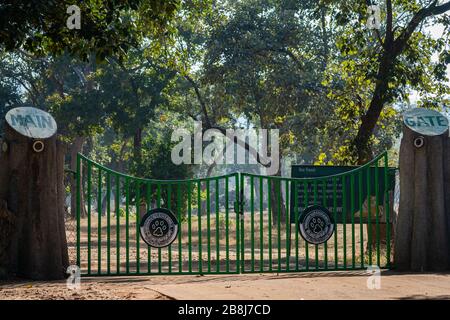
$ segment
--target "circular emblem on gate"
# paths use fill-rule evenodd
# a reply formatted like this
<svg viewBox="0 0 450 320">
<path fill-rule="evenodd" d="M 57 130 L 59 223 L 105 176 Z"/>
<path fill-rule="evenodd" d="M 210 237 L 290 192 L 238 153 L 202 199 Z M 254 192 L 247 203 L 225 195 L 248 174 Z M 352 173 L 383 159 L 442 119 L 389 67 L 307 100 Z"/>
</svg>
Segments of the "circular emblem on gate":
<svg viewBox="0 0 450 320">
<path fill-rule="evenodd" d="M 165 247 L 169 245 L 176 239 L 178 232 L 178 222 L 174 215 L 170 210 L 163 208 L 158 208 L 150 210 L 148 213 L 147 212 L 141 220 L 140 227 L 140 234 L 142 238 L 148 245 L 153 247 L 160 248 Z"/>
<path fill-rule="evenodd" d="M 318 205 L 313 205 L 305 209 L 299 219 L 299 231 L 302 237 L 308 242 L 312 244 L 320 244 L 326 242 L 332 235 L 334 231 L 334 222 L 330 213 L 326 208 Z"/>
</svg>

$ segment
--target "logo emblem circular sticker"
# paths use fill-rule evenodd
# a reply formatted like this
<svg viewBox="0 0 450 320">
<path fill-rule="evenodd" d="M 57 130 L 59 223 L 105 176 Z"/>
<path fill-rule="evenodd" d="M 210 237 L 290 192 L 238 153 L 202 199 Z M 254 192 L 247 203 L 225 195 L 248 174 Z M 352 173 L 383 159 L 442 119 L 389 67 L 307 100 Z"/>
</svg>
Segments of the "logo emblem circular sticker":
<svg viewBox="0 0 450 320">
<path fill-rule="evenodd" d="M 143 240 L 150 246 L 157 248 L 162 248 L 168 246 L 176 239 L 178 232 L 178 222 L 174 215 L 170 210 L 163 208 L 157 208 L 151 210 L 147 213 L 144 216 L 141 220 L 140 227 L 140 234 Z"/>
<path fill-rule="evenodd" d="M 325 242 L 331 237 L 334 232 L 334 221 L 329 211 L 324 207 L 318 205 L 314 205 L 306 208 L 303 212 L 299 219 L 299 231 L 304 240 L 312 244 L 320 244 Z"/>
</svg>

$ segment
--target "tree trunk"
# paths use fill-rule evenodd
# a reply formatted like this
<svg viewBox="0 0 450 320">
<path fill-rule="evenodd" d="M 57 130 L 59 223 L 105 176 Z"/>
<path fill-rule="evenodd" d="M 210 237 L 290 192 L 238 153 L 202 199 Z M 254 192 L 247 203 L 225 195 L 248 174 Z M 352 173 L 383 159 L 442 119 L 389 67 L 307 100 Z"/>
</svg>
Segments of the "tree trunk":
<svg viewBox="0 0 450 320">
<path fill-rule="evenodd" d="M 85 137 L 77 136 L 69 147 L 70 163 L 70 169 L 76 172 L 77 164 L 77 154 L 82 151 L 83 145 L 86 139 Z M 76 217 L 76 210 L 77 206 L 76 199 L 76 178 L 72 173 L 69 177 L 69 186 L 71 193 L 71 201 L 70 210 L 71 216 L 74 220 Z M 81 217 L 85 217 L 87 215 L 85 206 L 81 206 Z M 84 203 L 84 199 L 83 192 L 80 193 L 81 199 L 81 203 Z M 82 182 L 83 177 L 81 169 L 79 173 L 80 175 L 80 179 Z"/>
<path fill-rule="evenodd" d="M 7 249 L 9 248 L 11 240 L 11 234 L 14 228 L 14 215 L 8 210 L 6 201 L 0 199 L 0 240 L 1 238 L 0 245 L 0 279 L 7 277 L 8 273 L 8 269 L 9 259 Z"/>
<path fill-rule="evenodd" d="M 379 222 L 378 226 L 374 221 L 377 210 L 376 203 L 376 197 L 371 195 L 371 225 L 366 225 L 367 234 L 372 234 L 371 241 L 367 240 L 366 249 L 368 252 L 369 248 L 376 249 L 377 243 L 377 239 L 376 235 L 379 233 L 378 239 L 381 246 L 387 246 L 387 225 L 389 222 L 390 243 L 395 237 L 395 227 L 394 198 L 394 194 L 391 190 L 389 193 L 389 199 L 388 204 L 389 208 L 386 208 L 384 203 L 379 204 L 378 208 L 379 216 Z M 368 219 L 368 201 L 367 198 L 363 204 L 362 212 L 359 216 L 363 219 Z M 389 221 L 387 221 L 386 210 L 389 210 Z"/>
<path fill-rule="evenodd" d="M 106 216 L 107 206 L 108 201 L 112 200 L 107 198 L 107 194 L 106 192 L 103 196 L 101 203 L 101 214 L 102 216 Z"/>
<path fill-rule="evenodd" d="M 445 197 L 444 201 L 446 210 L 447 230 L 449 238 L 450 238 L 450 138 L 446 139 L 444 139 L 444 178 L 443 176 L 444 184 L 444 197 Z M 449 250 L 450 250 L 450 244 L 449 246 Z M 449 251 L 449 256 L 450 256 L 450 252 Z"/>
<path fill-rule="evenodd" d="M 142 130 L 141 128 L 137 128 L 134 134 L 133 141 L 133 146 L 134 150 L 133 153 L 135 164 L 135 174 L 139 177 L 142 173 Z"/>
<path fill-rule="evenodd" d="M 7 258 L 0 260 L 0 269 L 4 277 L 18 276 L 33 279 L 63 279 L 69 263 L 65 232 L 64 213 L 64 202 L 65 192 L 63 183 L 64 169 L 64 145 L 54 137 L 42 140 L 46 146 L 42 152 L 37 153 L 32 150 L 33 140 L 19 134 L 6 124 L 4 140 L 8 143 L 8 151 L 0 153 L 0 203 L 2 214 L 11 218 L 6 221 L 2 216 L 0 226 L 7 230 L 0 230 L 0 234 L 10 234 L 6 240 L 2 237 L 2 242 L 8 242 L 7 246 L 1 254 Z"/>
<path fill-rule="evenodd" d="M 206 175 L 206 178 L 209 178 L 211 175 L 213 171 L 216 166 L 216 162 L 214 162 L 209 166 L 208 167 Z M 206 201 L 202 201 L 201 206 L 201 212 L 207 212 L 207 203 Z M 208 180 L 206 180 L 205 183 L 203 183 L 201 188 L 202 192 L 206 192 L 206 185 L 208 182 Z M 210 205 L 214 206 L 213 205 L 212 201 L 216 201 L 214 199 L 210 199 Z M 211 186 L 213 185 L 210 185 L 210 197 L 211 195 Z M 213 187 L 214 189 L 214 186 Z"/>
<path fill-rule="evenodd" d="M 255 206 L 260 203 L 262 195 L 261 193 L 260 195 L 260 181 L 259 179 L 255 179 L 254 184 L 254 204 Z"/>
<path fill-rule="evenodd" d="M 357 163 L 361 165 L 371 160 L 373 156 L 369 142 L 387 99 L 388 83 L 395 57 L 393 57 L 386 53 L 381 62 L 377 77 L 376 86 L 373 96 L 367 111 L 362 118 L 360 127 L 353 143 L 353 151 L 356 155 Z"/>
<path fill-rule="evenodd" d="M 426 136 L 424 146 L 420 148 L 414 147 L 414 139 L 420 135 L 404 126 L 400 152 L 400 202 L 399 213 L 396 228 L 395 248 L 394 257 L 396 266 L 400 270 L 427 271 L 440 271 L 450 268 L 450 236 L 449 229 L 450 203 L 448 194 L 450 193 L 450 170 L 449 153 L 450 139 L 447 132 L 439 136 Z"/>
<path fill-rule="evenodd" d="M 280 217 L 281 227 L 286 227 L 285 223 L 286 219 L 286 214 L 285 202 L 283 198 L 282 185 L 281 180 L 277 179 L 271 179 L 270 185 L 270 191 L 271 189 L 270 196 L 271 205 L 272 219 L 272 225 L 277 225 Z M 281 177 L 281 164 L 275 177 L 276 176 Z M 280 204 L 280 211 L 279 208 L 279 202 Z M 281 158 L 279 162 L 281 163 Z"/>
</svg>

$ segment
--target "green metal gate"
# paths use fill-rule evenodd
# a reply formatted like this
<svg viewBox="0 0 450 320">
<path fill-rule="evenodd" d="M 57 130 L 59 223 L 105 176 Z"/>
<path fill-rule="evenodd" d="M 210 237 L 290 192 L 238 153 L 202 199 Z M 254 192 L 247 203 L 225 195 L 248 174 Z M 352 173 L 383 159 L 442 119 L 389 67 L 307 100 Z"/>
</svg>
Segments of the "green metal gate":
<svg viewBox="0 0 450 320">
<path fill-rule="evenodd" d="M 384 153 L 366 165 L 342 174 L 317 178 L 298 179 L 237 173 L 212 178 L 185 180 L 155 180 L 132 177 L 109 169 L 79 154 L 77 161 L 77 263 L 80 267 L 83 275 L 217 274 L 252 272 L 292 272 L 322 270 L 342 270 L 359 269 L 375 264 L 381 267 L 390 267 L 390 244 L 391 227 L 390 220 L 391 188 L 388 184 L 387 154 Z M 176 240 L 167 248 L 151 248 L 140 238 L 139 229 L 140 219 L 148 210 L 161 207 L 169 209 L 176 215 L 179 222 L 179 232 Z M 298 231 L 298 218 L 304 208 L 313 204 L 326 205 L 335 218 L 335 233 L 325 244 L 311 245 L 302 239 Z"/>
<path fill-rule="evenodd" d="M 241 196 L 242 200 L 241 206 L 241 272 L 287 272 L 349 270 L 364 269 L 371 265 L 387 268 L 391 267 L 391 221 L 390 214 L 393 195 L 392 171 L 388 166 L 387 153 L 384 153 L 367 164 L 344 173 L 316 178 L 304 178 L 300 179 L 257 175 L 244 173 L 240 175 Z M 318 245 L 310 244 L 301 237 L 298 231 L 299 218 L 304 208 L 313 205 L 320 205 L 328 209 L 334 218 L 335 228 L 333 236 L 325 243 Z"/>
<path fill-rule="evenodd" d="M 238 173 L 212 178 L 176 181 L 141 179 L 122 174 L 106 168 L 82 155 L 78 155 L 77 167 L 77 261 L 84 275 L 118 275 L 181 274 L 239 273 L 239 220 L 234 209 L 238 193 Z M 160 207 L 168 208 L 177 216 L 180 226 L 177 238 L 171 245 L 165 248 L 151 248 L 140 238 L 139 229 L 140 218 L 149 210 Z M 81 210 L 84 205 L 85 213 Z"/>
</svg>

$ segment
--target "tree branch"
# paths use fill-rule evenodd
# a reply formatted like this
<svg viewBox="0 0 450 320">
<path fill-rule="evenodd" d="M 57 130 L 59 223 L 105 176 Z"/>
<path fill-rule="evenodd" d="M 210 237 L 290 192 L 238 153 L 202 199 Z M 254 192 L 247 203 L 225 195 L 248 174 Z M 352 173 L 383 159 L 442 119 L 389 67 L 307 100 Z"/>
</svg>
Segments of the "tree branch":
<svg viewBox="0 0 450 320">
<path fill-rule="evenodd" d="M 444 13 L 450 10 L 450 1 L 443 4 L 439 6 L 436 6 L 437 0 L 428 7 L 423 8 L 418 11 L 413 17 L 405 29 L 402 33 L 394 42 L 394 46 L 393 51 L 395 57 L 403 50 L 411 36 L 420 23 L 421 23 L 428 17 L 435 15 L 439 15 Z"/>
<path fill-rule="evenodd" d="M 266 158 L 261 157 L 258 151 L 247 143 L 245 140 L 242 140 L 237 137 L 236 138 L 236 143 L 247 151 L 249 152 L 249 154 L 253 156 L 259 164 L 266 168 L 270 167 L 271 163 L 271 162 Z M 226 129 L 223 128 L 218 126 L 214 126 L 210 129 L 215 129 L 221 132 L 225 137 L 229 138 L 226 134 Z"/>
<path fill-rule="evenodd" d="M 184 78 L 189 81 L 189 83 L 193 86 L 202 109 L 205 116 L 205 122 L 206 126 L 205 130 L 210 129 L 215 129 L 221 132 L 224 136 L 228 138 L 226 134 L 226 129 L 212 124 L 209 119 L 207 111 L 206 105 L 202 97 L 199 89 L 197 85 L 193 79 L 188 75 L 184 75 Z M 265 167 L 270 167 L 271 163 L 266 158 L 262 158 L 257 150 L 251 146 L 244 140 L 236 138 L 236 143 L 243 148 L 249 152 L 257 161 L 261 165 Z"/>
<path fill-rule="evenodd" d="M 390 0 L 386 0 L 387 15 L 386 20 L 386 35 L 385 44 L 384 42 L 385 49 L 388 49 L 392 44 L 393 36 L 394 38 L 393 31 L 393 14 L 392 1 Z"/>
<path fill-rule="evenodd" d="M 432 14 L 433 15 L 439 15 L 444 13 L 450 10 L 450 1 L 439 6 L 435 6 L 435 5 L 431 8 Z M 433 3 L 435 4 L 438 2 L 436 1 Z"/>
<path fill-rule="evenodd" d="M 202 111 L 205 117 L 205 121 L 208 128 L 211 128 L 211 122 L 209 118 L 207 108 L 203 98 L 200 92 L 200 90 L 197 84 L 190 76 L 186 74 L 184 77 L 191 85 L 193 87 L 196 94 L 198 100 L 202 109 Z"/>
<path fill-rule="evenodd" d="M 374 93 L 368 109 L 363 117 L 356 136 L 353 142 L 355 148 L 358 156 L 358 162 L 361 164 L 371 158 L 369 144 L 370 137 L 373 132 L 382 110 L 387 99 L 387 95 L 389 88 L 389 78 L 391 77 L 393 67 L 398 56 L 402 53 L 414 31 L 427 17 L 443 13 L 450 10 L 450 1 L 440 6 L 436 6 L 438 0 L 435 0 L 430 6 L 420 9 L 413 17 L 401 34 L 394 40 L 391 45 L 386 44 L 384 48 L 385 49 L 379 61 L 379 68 Z M 389 4 L 390 0 L 387 0 L 387 4 Z"/>
<path fill-rule="evenodd" d="M 378 40 L 381 46 L 384 47 L 385 43 L 385 41 L 384 43 L 381 37 L 380 31 L 378 29 L 374 29 L 374 32 L 377 37 Z"/>
</svg>

